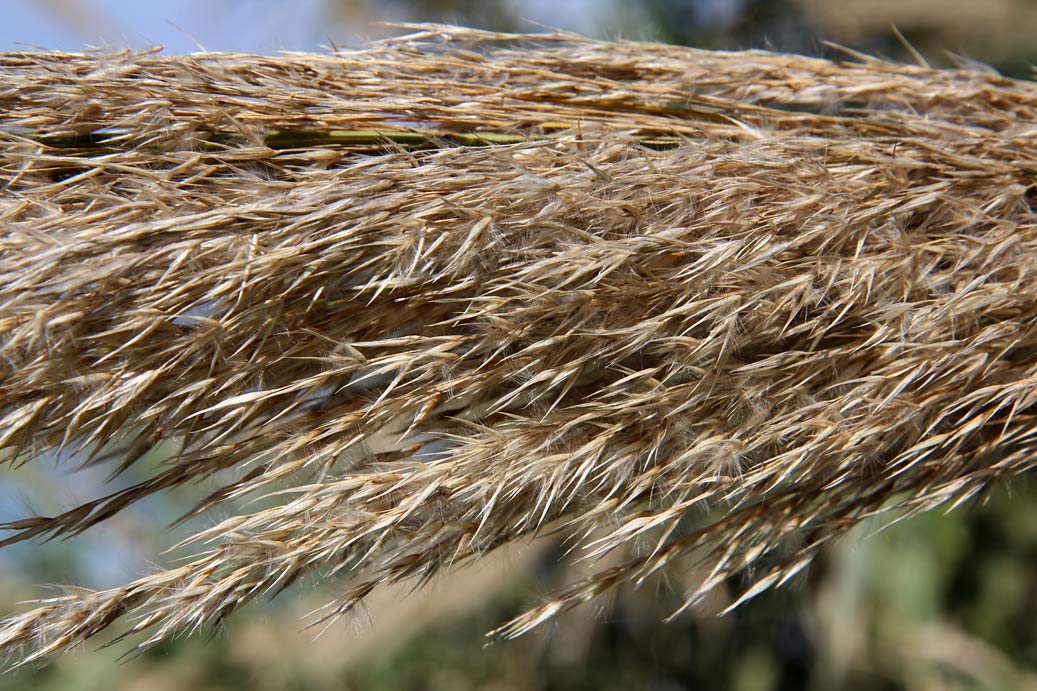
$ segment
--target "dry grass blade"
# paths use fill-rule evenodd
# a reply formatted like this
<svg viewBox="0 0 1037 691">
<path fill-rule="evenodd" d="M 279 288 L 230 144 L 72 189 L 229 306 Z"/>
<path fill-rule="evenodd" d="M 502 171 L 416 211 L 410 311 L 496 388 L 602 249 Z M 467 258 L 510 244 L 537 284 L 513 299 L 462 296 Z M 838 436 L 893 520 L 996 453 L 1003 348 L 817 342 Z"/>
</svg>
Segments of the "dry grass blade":
<svg viewBox="0 0 1037 691">
<path fill-rule="evenodd" d="M 896 507 L 914 512 L 975 497 L 1001 478 L 1033 469 L 1037 455 L 1037 216 L 1033 210 L 1037 87 L 995 76 L 866 62 L 844 64 L 761 52 L 725 53 L 557 36 L 510 36 L 435 26 L 359 51 L 319 55 L 8 54 L 0 57 L 0 136 L 3 145 L 0 263 L 0 449 L 10 464 L 30 462 L 49 450 L 80 447 L 123 470 L 163 443 L 172 455 L 149 480 L 60 514 L 11 523 L 6 542 L 82 531 L 150 494 L 229 472 L 236 480 L 200 500 L 196 512 L 288 482 L 292 488 L 275 507 L 231 516 L 195 537 L 211 547 L 189 563 L 104 592 L 72 591 L 2 623 L 0 652 L 23 662 L 68 648 L 124 618 L 142 646 L 216 622 L 247 600 L 279 591 L 312 570 L 339 574 L 345 585 L 326 615 L 343 615 L 380 583 L 426 577 L 514 540 L 559 527 L 572 534 L 573 558 L 592 558 L 637 542 L 643 550 L 500 629 L 513 636 L 620 583 L 640 580 L 688 554 L 712 569 L 689 603 L 750 566 L 756 578 L 746 597 L 785 581 L 860 519 Z M 714 518 L 691 530 L 687 517 L 705 506 Z"/>
</svg>

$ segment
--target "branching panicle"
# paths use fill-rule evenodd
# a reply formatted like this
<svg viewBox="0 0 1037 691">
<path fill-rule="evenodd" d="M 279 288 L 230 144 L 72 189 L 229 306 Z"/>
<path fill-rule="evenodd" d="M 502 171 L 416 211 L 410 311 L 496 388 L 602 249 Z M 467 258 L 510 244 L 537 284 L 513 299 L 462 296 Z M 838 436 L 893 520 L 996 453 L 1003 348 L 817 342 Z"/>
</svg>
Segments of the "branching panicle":
<svg viewBox="0 0 1037 691">
<path fill-rule="evenodd" d="M 762 52 L 726 53 L 558 36 L 508 36 L 447 27 L 419 27 L 419 33 L 352 52 L 306 56 L 103 54 L 11 54 L 0 56 L 0 139 L 3 145 L 0 262 L 0 457 L 16 465 L 60 449 L 90 449 L 118 472 L 159 450 L 169 456 L 148 480 L 57 515 L 12 522 L 4 542 L 81 532 L 151 494 L 230 474 L 229 484 L 200 498 L 192 516 L 290 480 L 272 507 L 234 514 L 193 538 L 205 551 L 188 563 L 106 592 L 72 591 L 0 623 L 0 653 L 25 661 L 67 649 L 123 618 L 143 646 L 214 624 L 251 599 L 276 593 L 309 572 L 336 573 L 344 586 L 325 614 L 342 616 L 380 584 L 428 577 L 518 539 L 560 527 L 574 536 L 568 559 L 593 559 L 637 542 L 648 546 L 498 630 L 514 636 L 619 584 L 640 581 L 692 553 L 710 567 L 690 604 L 733 575 L 754 570 L 748 597 L 784 582 L 860 520 L 895 507 L 911 512 L 962 501 L 1037 464 L 1037 217 L 1033 207 L 1037 86 L 985 74 L 915 68 L 874 61 L 846 64 Z M 690 533 L 688 519 L 703 507 L 716 511 Z"/>
</svg>

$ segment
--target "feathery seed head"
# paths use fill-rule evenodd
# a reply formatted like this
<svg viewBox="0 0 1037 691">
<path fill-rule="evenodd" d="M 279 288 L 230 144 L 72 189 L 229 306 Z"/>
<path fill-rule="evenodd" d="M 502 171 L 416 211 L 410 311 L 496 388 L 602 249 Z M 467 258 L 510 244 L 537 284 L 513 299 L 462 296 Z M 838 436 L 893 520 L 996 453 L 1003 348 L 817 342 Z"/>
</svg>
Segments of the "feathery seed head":
<svg viewBox="0 0 1037 691">
<path fill-rule="evenodd" d="M 784 582 L 859 520 L 895 507 L 911 513 L 975 497 L 1000 478 L 1032 469 L 1037 457 L 1037 218 L 1033 206 L 1035 86 L 987 74 L 900 66 L 874 60 L 844 63 L 759 52 L 726 53 L 549 35 L 515 36 L 423 25 L 409 36 L 334 55 L 7 54 L 0 57 L 3 200 L 0 204 L 0 452 L 8 464 L 31 462 L 51 450 L 83 449 L 118 473 L 160 447 L 168 457 L 149 479 L 54 516 L 13 521 L 2 544 L 81 532 L 151 494 L 229 474 L 231 481 L 198 502 L 191 516 L 291 480 L 272 507 L 236 513 L 192 538 L 207 549 L 185 564 L 103 592 L 74 590 L 0 623 L 0 652 L 26 662 L 76 645 L 122 618 L 142 646 L 214 624 L 248 600 L 277 593 L 311 571 L 339 574 L 344 586 L 324 614 L 342 616 L 382 583 L 429 576 L 558 525 L 573 535 L 569 559 L 592 559 L 637 542 L 648 546 L 497 630 L 511 637 L 623 583 L 638 582 L 690 554 L 710 567 L 690 604 L 733 575 L 754 569 L 747 598 Z M 720 510 L 689 533 L 686 520 L 703 506 Z"/>
</svg>

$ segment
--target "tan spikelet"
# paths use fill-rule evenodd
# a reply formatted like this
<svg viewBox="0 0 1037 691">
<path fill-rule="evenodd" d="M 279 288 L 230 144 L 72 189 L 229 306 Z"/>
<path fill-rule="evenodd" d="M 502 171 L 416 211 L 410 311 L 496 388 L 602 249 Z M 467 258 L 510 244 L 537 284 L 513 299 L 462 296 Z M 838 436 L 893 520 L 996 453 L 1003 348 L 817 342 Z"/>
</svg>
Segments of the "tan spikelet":
<svg viewBox="0 0 1037 691">
<path fill-rule="evenodd" d="M 332 55 L 7 54 L 0 57 L 0 132 L 4 194 L 0 208 L 0 459 L 20 465 L 59 449 L 81 449 L 120 469 L 161 448 L 170 456 L 148 480 L 63 513 L 10 523 L 5 542 L 80 532 L 153 493 L 215 477 L 237 478 L 199 501 L 196 514 L 252 493 L 280 491 L 272 508 L 231 515 L 193 538 L 202 551 L 190 562 L 105 592 L 74 590 L 0 623 L 0 653 L 24 662 L 69 648 L 122 619 L 140 647 L 214 624 L 250 599 L 274 594 L 311 571 L 338 576 L 342 590 L 324 614 L 341 616 L 382 583 L 428 577 L 520 538 L 559 528 L 574 536 L 570 559 L 590 559 L 636 543 L 643 548 L 498 630 L 518 636 L 559 612 L 692 554 L 710 567 L 691 603 L 734 574 L 753 573 L 746 598 L 785 581 L 861 519 L 896 507 L 909 512 L 960 502 L 1037 463 L 1037 192 L 1037 87 L 988 74 L 901 66 L 868 59 L 842 63 L 760 52 L 720 53 L 649 44 L 596 42 L 565 35 L 514 36 L 422 25 L 407 37 Z"/>
</svg>

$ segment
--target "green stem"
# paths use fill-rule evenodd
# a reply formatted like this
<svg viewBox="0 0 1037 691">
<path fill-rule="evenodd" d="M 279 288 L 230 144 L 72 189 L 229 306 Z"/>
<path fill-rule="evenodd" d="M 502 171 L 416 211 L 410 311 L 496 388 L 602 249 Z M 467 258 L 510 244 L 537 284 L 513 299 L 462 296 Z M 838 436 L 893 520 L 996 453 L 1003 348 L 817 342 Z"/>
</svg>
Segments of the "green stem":
<svg viewBox="0 0 1037 691">
<path fill-rule="evenodd" d="M 534 136 L 496 132 L 424 132 L 409 130 L 382 130 L 368 129 L 346 130 L 300 130 L 275 130 L 263 138 L 263 145 L 275 150 L 321 147 L 334 147 L 376 151 L 388 148 L 424 149 L 441 148 L 445 145 L 466 146 L 488 146 L 517 144 L 530 141 L 550 140 L 558 136 L 553 134 Z M 51 149 L 122 149 L 129 143 L 124 134 L 115 132 L 98 132 L 79 136 L 43 136 L 33 140 Z M 216 152 L 247 144 L 248 140 L 240 135 L 213 131 L 197 145 L 199 150 Z M 685 139 L 671 135 L 646 135 L 637 138 L 642 145 L 654 149 L 668 149 L 678 145 Z"/>
</svg>

